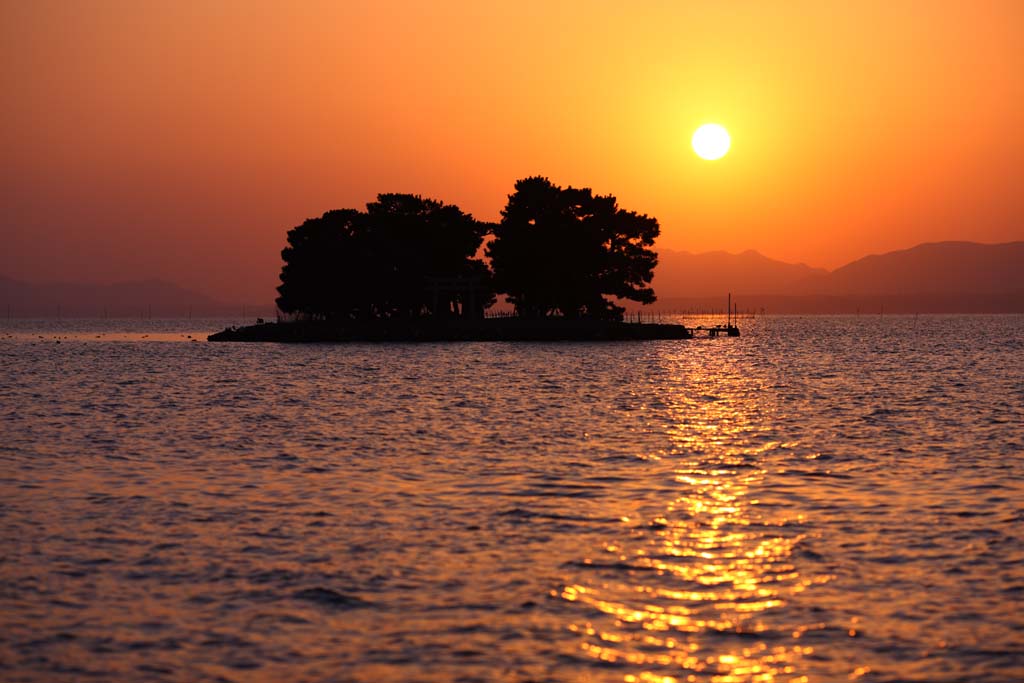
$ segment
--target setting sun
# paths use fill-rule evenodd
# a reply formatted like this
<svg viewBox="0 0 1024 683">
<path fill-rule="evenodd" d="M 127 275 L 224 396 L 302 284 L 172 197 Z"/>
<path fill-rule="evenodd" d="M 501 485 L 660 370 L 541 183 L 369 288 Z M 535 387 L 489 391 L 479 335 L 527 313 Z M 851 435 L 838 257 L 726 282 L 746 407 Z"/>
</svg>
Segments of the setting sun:
<svg viewBox="0 0 1024 683">
<path fill-rule="evenodd" d="M 717 160 L 724 156 L 729 150 L 731 143 L 730 135 L 725 128 L 719 124 L 709 123 L 701 126 L 694 132 L 691 143 L 696 154 L 704 160 Z"/>
</svg>

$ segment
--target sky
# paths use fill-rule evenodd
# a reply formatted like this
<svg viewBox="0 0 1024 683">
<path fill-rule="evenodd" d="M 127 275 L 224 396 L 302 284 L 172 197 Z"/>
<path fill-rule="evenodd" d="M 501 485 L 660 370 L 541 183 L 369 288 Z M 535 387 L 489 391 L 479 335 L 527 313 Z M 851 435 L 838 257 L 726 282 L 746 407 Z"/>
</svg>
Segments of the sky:
<svg viewBox="0 0 1024 683">
<path fill-rule="evenodd" d="M 497 220 L 516 179 L 532 175 L 618 197 L 620 207 L 656 216 L 662 227 L 658 248 L 692 251 L 755 249 L 773 258 L 833 269 L 862 256 L 939 240 L 1008 241 L 1024 238 L 1024 3 L 1014 0 L 692 2 L 408 0 L 271 2 L 263 0 L 0 0 L 0 275 L 33 282 L 165 279 L 229 301 L 272 302 L 286 230 L 330 209 L 364 206 L 380 192 L 410 192 L 453 203 L 483 220 Z M 710 121 L 727 127 L 733 147 L 720 161 L 703 161 L 689 148 L 692 131 Z"/>
</svg>

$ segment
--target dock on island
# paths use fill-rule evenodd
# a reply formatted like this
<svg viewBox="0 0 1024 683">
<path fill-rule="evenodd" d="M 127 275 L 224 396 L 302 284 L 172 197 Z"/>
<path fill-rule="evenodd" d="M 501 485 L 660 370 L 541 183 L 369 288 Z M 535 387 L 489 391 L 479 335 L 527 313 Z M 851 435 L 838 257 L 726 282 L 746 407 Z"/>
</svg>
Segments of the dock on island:
<svg viewBox="0 0 1024 683">
<path fill-rule="evenodd" d="M 736 337 L 740 336 L 739 328 L 734 324 L 730 322 L 725 325 L 699 326 L 692 329 L 695 331 L 706 331 L 709 337 L 714 338 L 722 335 L 732 337 Z"/>
<path fill-rule="evenodd" d="M 737 311 L 737 304 L 733 302 L 731 292 L 729 292 L 727 302 L 727 320 L 725 325 L 720 324 L 708 326 L 699 326 L 693 329 L 696 331 L 706 331 L 711 338 L 715 338 L 721 335 L 732 337 L 737 337 L 741 335 L 738 327 L 734 322 L 738 318 Z"/>
</svg>

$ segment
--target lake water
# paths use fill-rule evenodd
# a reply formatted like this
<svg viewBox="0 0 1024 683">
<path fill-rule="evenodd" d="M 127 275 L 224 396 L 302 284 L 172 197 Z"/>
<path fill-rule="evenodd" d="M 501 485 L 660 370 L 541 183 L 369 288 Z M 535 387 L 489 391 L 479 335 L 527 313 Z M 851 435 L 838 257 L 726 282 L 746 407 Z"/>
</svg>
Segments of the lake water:
<svg viewBox="0 0 1024 683">
<path fill-rule="evenodd" d="M 664 342 L 522 344 L 244 345 L 191 342 L 224 325 L 200 321 L 0 321 L 0 674 L 3 681 L 578 681 L 734 683 L 744 681 L 1011 681 L 1024 679 L 1024 317 L 771 317 L 742 321 L 743 337 Z"/>
</svg>

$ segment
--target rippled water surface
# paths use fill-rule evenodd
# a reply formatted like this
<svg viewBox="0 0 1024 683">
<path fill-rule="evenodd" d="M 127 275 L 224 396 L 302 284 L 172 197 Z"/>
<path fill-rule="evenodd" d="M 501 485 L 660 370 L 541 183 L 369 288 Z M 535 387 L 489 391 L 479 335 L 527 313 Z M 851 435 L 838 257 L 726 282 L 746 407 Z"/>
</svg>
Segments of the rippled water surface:
<svg viewBox="0 0 1024 683">
<path fill-rule="evenodd" d="M 251 345 L 190 343 L 218 326 L 200 323 L 6 322 L 0 324 L 0 675 L 3 681 L 845 681 L 1010 681 L 1024 679 L 1024 317 L 767 318 L 745 321 L 740 339 L 591 344 Z"/>
</svg>

